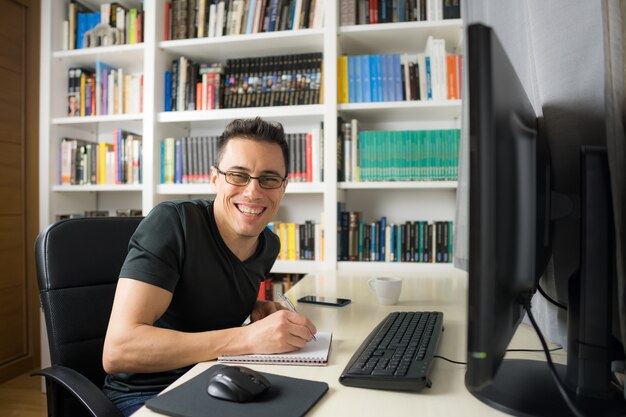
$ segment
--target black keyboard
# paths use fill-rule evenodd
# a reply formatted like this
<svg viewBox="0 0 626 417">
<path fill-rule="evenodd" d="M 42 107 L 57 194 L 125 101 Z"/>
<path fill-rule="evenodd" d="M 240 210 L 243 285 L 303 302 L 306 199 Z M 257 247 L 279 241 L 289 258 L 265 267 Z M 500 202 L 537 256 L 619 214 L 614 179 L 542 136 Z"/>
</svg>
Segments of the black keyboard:
<svg viewBox="0 0 626 417">
<path fill-rule="evenodd" d="M 437 348 L 443 328 L 443 312 L 392 312 L 375 327 L 352 357 L 338 380 L 344 385 L 356 387 L 381 389 L 418 391 L 425 387 L 431 387 L 429 376 L 432 360 Z"/>
</svg>

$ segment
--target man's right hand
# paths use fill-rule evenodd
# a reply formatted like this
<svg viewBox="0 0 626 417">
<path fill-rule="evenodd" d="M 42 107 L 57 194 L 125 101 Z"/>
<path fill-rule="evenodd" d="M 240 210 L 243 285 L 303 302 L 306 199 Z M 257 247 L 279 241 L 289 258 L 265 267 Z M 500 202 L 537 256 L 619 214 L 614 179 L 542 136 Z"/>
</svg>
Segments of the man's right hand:
<svg viewBox="0 0 626 417">
<path fill-rule="evenodd" d="M 249 346 L 254 347 L 251 353 L 260 354 L 270 354 L 288 352 L 302 348 L 306 343 L 312 339 L 317 330 L 314 324 L 306 317 L 298 313 L 285 310 L 279 310 L 274 313 L 269 315 L 261 320 L 255 321 L 246 327 Z"/>
</svg>

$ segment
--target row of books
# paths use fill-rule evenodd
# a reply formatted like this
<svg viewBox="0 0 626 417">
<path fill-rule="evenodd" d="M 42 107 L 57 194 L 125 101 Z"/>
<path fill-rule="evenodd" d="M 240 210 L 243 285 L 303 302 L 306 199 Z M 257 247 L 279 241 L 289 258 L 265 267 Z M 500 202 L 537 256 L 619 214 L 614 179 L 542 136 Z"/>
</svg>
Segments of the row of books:
<svg viewBox="0 0 626 417">
<path fill-rule="evenodd" d="M 63 50 L 70 50 L 91 47 L 139 43 L 143 42 L 143 22 L 144 14 L 142 6 L 129 8 L 118 2 L 108 2 L 100 4 L 99 9 L 79 0 L 69 0 L 67 11 L 67 18 L 63 23 Z"/>
<path fill-rule="evenodd" d="M 323 132 L 321 128 L 314 128 L 311 132 L 301 133 L 286 134 L 290 152 L 289 159 L 289 182 L 296 182 L 319 183 L 323 181 Z"/>
<path fill-rule="evenodd" d="M 61 213 L 55 215 L 55 221 L 73 218 L 92 217 L 108 217 L 113 215 L 119 217 L 129 217 L 142 216 L 142 209 L 134 209 L 127 208 L 123 209 L 116 209 L 114 215 L 108 210 L 87 210 L 82 213 Z"/>
<path fill-rule="evenodd" d="M 165 72 L 165 111 L 208 110 L 218 108 L 234 108 L 290 105 L 317 104 L 323 100 L 320 93 L 322 86 L 322 53 L 317 53 L 305 54 L 229 59 L 224 67 L 218 63 L 196 63 L 184 57 L 174 60 L 171 71 Z"/>
<path fill-rule="evenodd" d="M 200 63 L 194 62 L 183 56 L 172 61 L 171 71 L 165 71 L 164 99 L 165 97 L 164 111 L 208 110 L 213 109 L 218 109 L 222 107 L 222 83 L 224 70 L 221 63 Z"/>
<path fill-rule="evenodd" d="M 306 220 L 304 224 L 289 223 L 278 221 L 274 221 L 269 223 L 267 227 L 279 237 L 281 245 L 278 260 L 323 260 L 323 229 L 321 224 Z"/>
<path fill-rule="evenodd" d="M 357 118 L 347 122 L 339 117 L 338 121 L 337 154 L 337 171 L 338 181 L 360 182 L 375 181 L 452 181 L 458 179 L 458 158 L 460 142 L 460 129 L 400 131 L 360 131 Z"/>
<path fill-rule="evenodd" d="M 68 69 L 68 108 L 67 113 L 69 117 L 140 113 L 143 109 L 143 74 L 128 74 L 121 68 L 115 68 L 99 60 L 95 63 L 95 69 L 74 67 Z"/>
<path fill-rule="evenodd" d="M 323 27 L 324 10 L 323 12 L 324 1 L 320 0 L 173 0 L 165 3 L 164 39 L 169 40 L 236 35 Z"/>
<path fill-rule="evenodd" d="M 199 183 L 210 184 L 210 170 L 215 160 L 217 153 L 216 149 L 218 138 L 217 136 L 190 136 L 178 138 L 170 137 L 161 141 L 160 148 L 161 160 L 160 173 L 160 183 L 165 184 L 188 184 Z"/>
<path fill-rule="evenodd" d="M 445 50 L 445 40 L 428 36 L 425 53 L 409 54 L 362 55 L 356 56 L 339 56 L 337 65 L 338 75 L 337 85 L 338 103 L 380 102 L 399 101 L 461 99 L 462 57 L 456 54 L 447 54 Z"/>
<path fill-rule="evenodd" d="M 270 273 L 265 279 L 261 281 L 257 298 L 260 300 L 279 301 L 280 300 L 280 296 L 286 292 L 304 276 L 303 274 L 282 274 Z"/>
<path fill-rule="evenodd" d="M 364 221 L 360 212 L 340 211 L 338 221 L 338 252 L 337 259 L 341 261 L 396 262 L 447 263 L 452 262 L 453 228 L 453 221 L 407 221 L 400 224 L 388 223 L 385 215 L 376 221 L 368 223 Z"/>
<path fill-rule="evenodd" d="M 460 129 L 447 129 L 445 130 L 394 131 L 367 131 L 359 132 L 358 139 L 357 172 L 352 176 L 355 181 L 453 181 L 458 179 L 458 158 L 460 139 Z"/>
<path fill-rule="evenodd" d="M 160 169 L 161 175 L 160 182 L 164 184 L 210 183 L 210 169 L 215 160 L 218 136 L 192 136 L 192 137 L 166 138 L 161 142 L 161 165 Z M 288 176 L 290 182 L 321 182 L 323 178 L 323 131 L 319 128 L 314 128 L 311 132 L 286 134 L 286 138 L 289 145 L 289 169 Z"/>
<path fill-rule="evenodd" d="M 455 19 L 461 17 L 460 8 L 460 0 L 340 0 L 339 17 L 341 25 L 371 24 L 416 21 L 435 21 L 445 19 Z"/>
<path fill-rule="evenodd" d="M 61 139 L 59 150 L 59 185 L 69 185 L 141 184 L 143 175 L 142 150 L 142 136 L 117 128 L 113 131 L 113 142 L 109 143 L 102 141 L 98 143 L 79 139 L 65 137 Z"/>
</svg>

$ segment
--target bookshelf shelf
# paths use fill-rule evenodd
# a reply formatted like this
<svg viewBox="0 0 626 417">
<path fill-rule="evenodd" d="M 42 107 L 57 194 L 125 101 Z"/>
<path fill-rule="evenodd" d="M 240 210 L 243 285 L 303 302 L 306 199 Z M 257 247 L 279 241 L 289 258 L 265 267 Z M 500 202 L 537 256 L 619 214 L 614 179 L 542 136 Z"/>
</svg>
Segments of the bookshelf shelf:
<svg viewBox="0 0 626 417">
<path fill-rule="evenodd" d="M 197 111 L 186 111 L 160 112 L 158 115 L 158 121 L 162 123 L 171 123 L 190 122 L 199 123 L 215 121 L 221 122 L 230 120 L 234 118 L 247 118 L 259 116 L 264 118 L 285 119 L 283 118 L 296 119 L 312 122 L 321 121 L 324 116 L 324 106 L 320 104 L 318 105 L 280 106 L 272 107 L 240 108 Z"/>
<path fill-rule="evenodd" d="M 273 266 L 271 272 L 274 273 L 291 273 L 306 274 L 315 272 L 321 270 L 322 262 L 303 260 L 293 261 L 277 260 Z"/>
<path fill-rule="evenodd" d="M 423 52 L 428 35 L 443 39 L 451 51 L 463 42 L 463 25 L 461 19 L 367 25 L 339 26 L 340 3 L 335 0 L 323 0 L 325 13 L 323 29 L 305 29 L 183 40 L 164 40 L 165 0 L 128 1 L 132 7 L 144 6 L 143 43 L 65 51 L 61 50 L 63 20 L 67 19 L 67 1 L 42 0 L 40 139 L 40 230 L 55 220 L 55 215 L 95 210 L 141 209 L 145 215 L 158 203 L 175 198 L 210 198 L 214 195 L 210 184 L 161 184 L 161 143 L 165 138 L 189 136 L 202 137 L 219 135 L 228 121 L 237 118 L 259 117 L 282 122 L 287 133 L 304 133 L 323 128 L 323 183 L 289 183 L 278 216 L 280 221 L 301 224 L 309 220 L 323 223 L 325 259 L 316 261 L 277 261 L 272 271 L 283 273 L 312 273 L 324 270 L 375 271 L 379 273 L 426 272 L 433 268 L 449 268 L 448 264 L 427 264 L 337 261 L 337 203 L 345 203 L 347 210 L 363 212 L 364 219 L 371 222 L 385 215 L 390 222 L 425 220 L 453 220 L 457 182 L 337 182 L 338 116 L 345 120 L 358 119 L 359 130 L 419 130 L 460 128 L 461 100 L 337 104 L 337 57 L 342 55 L 389 54 L 415 54 Z M 324 104 L 189 111 L 165 112 L 165 72 L 171 70 L 173 60 L 183 56 L 200 63 L 225 62 L 229 59 L 322 52 L 324 58 L 322 79 Z M 60 144 L 63 137 L 112 143 L 114 129 L 124 129 L 143 136 L 142 184 L 66 186 L 58 185 Z M 94 68 L 98 60 L 123 69 L 124 74 L 143 74 L 142 113 L 83 117 L 66 117 L 68 96 L 68 69 L 74 67 Z M 88 4 L 96 9 L 107 0 L 88 0 Z"/>
<path fill-rule="evenodd" d="M 457 269 L 450 263 L 422 263 L 400 262 L 368 262 L 346 261 L 341 261 L 337 263 L 337 271 L 345 271 L 363 273 L 383 274 L 385 273 L 389 274 L 410 272 L 413 273 L 427 273 L 435 270 L 440 271 L 453 271 Z"/>
<path fill-rule="evenodd" d="M 158 184 L 157 186 L 156 193 L 160 195 L 197 195 L 213 195 L 214 193 L 211 184 Z"/>
<path fill-rule="evenodd" d="M 213 195 L 214 193 L 210 184 L 158 184 L 156 192 L 162 195 Z M 324 184 L 316 183 L 289 183 L 287 187 L 286 194 L 320 194 L 324 192 Z"/>
<path fill-rule="evenodd" d="M 458 183 L 457 181 L 381 181 L 379 182 L 339 182 L 337 185 L 339 189 L 350 190 L 360 190 L 364 189 L 377 190 L 400 189 L 407 190 L 411 189 L 416 190 L 422 189 L 449 190 L 456 190 Z"/>
<path fill-rule="evenodd" d="M 143 184 L 112 184 L 110 185 L 53 185 L 51 189 L 55 192 L 132 192 L 143 191 Z"/>
<path fill-rule="evenodd" d="M 345 118 L 364 118 L 367 122 L 398 121 L 407 120 L 411 118 L 416 121 L 453 120 L 459 119 L 461 115 L 461 100 L 446 100 L 444 101 L 430 101 L 424 102 L 420 101 L 398 102 L 358 103 L 338 104 L 338 110 Z"/>
<path fill-rule="evenodd" d="M 324 29 L 300 29 L 298 30 L 262 33 L 254 34 L 224 36 L 215 38 L 200 38 L 180 40 L 161 41 L 158 45 L 161 50 L 172 54 L 181 55 L 204 62 L 208 62 L 212 60 L 223 62 L 227 59 L 254 56 L 284 55 L 294 53 L 309 53 L 322 51 L 324 42 Z"/>
<path fill-rule="evenodd" d="M 133 121 L 141 122 L 143 119 L 143 114 L 117 114 L 113 115 L 90 116 L 76 117 L 63 117 L 53 118 L 51 122 L 54 125 L 95 125 L 103 123 L 115 123 Z"/>
<path fill-rule="evenodd" d="M 98 47 L 64 51 L 55 51 L 52 55 L 53 59 L 59 62 L 63 62 L 69 66 L 79 66 L 92 65 L 98 60 L 105 61 L 107 64 L 118 67 L 129 67 L 133 69 L 143 67 L 143 62 L 138 62 L 138 56 L 143 57 L 145 47 L 143 43 L 135 44 Z"/>
<path fill-rule="evenodd" d="M 373 24 L 338 27 L 338 42 L 344 50 L 348 50 L 353 54 L 396 53 L 413 52 L 406 49 L 406 44 L 409 43 L 417 47 L 425 44 L 427 36 L 432 35 L 436 37 L 445 39 L 447 45 L 457 46 L 462 39 L 462 31 L 463 25 L 461 19 L 449 19 L 451 20 Z"/>
</svg>

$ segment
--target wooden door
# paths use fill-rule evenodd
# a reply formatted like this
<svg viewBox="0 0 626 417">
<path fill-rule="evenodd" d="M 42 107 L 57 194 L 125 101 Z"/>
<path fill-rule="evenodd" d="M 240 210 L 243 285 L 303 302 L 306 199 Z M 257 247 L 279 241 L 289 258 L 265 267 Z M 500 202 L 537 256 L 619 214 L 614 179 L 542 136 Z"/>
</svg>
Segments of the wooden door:
<svg viewBox="0 0 626 417">
<path fill-rule="evenodd" d="M 39 0 L 0 0 L 0 383 L 39 366 L 39 305 L 34 264 L 34 240 L 38 231 L 38 167 L 38 102 L 40 10 Z"/>
</svg>

